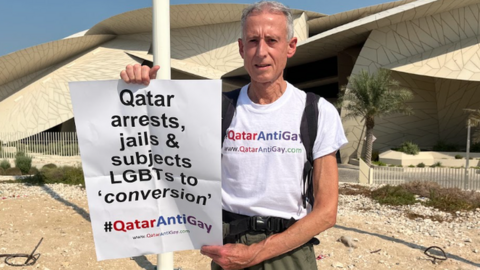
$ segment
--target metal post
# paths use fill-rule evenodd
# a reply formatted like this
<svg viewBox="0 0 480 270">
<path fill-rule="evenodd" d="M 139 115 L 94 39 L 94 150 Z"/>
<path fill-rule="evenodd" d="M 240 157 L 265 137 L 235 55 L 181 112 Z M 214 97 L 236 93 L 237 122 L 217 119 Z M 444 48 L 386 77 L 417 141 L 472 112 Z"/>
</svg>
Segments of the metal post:
<svg viewBox="0 0 480 270">
<path fill-rule="evenodd" d="M 152 16 L 153 20 L 153 24 L 152 28 L 153 32 L 153 53 L 154 65 L 160 65 L 160 69 L 157 77 L 158 79 L 169 80 L 171 79 L 171 67 L 170 63 L 171 59 L 170 40 L 170 0 L 152 0 L 152 8 L 153 12 Z M 171 251 L 170 253 L 157 254 L 157 270 L 173 270 L 173 254 Z"/>
<path fill-rule="evenodd" d="M 154 65 L 160 65 L 161 67 L 158 73 L 157 79 L 170 80 L 171 78 L 171 60 L 170 37 L 170 0 L 153 0 L 153 53 Z"/>
<path fill-rule="evenodd" d="M 467 136 L 466 155 L 466 161 L 465 172 L 464 189 L 467 190 L 469 186 L 469 166 L 470 142 L 470 118 L 468 118 L 467 123 Z"/>
</svg>

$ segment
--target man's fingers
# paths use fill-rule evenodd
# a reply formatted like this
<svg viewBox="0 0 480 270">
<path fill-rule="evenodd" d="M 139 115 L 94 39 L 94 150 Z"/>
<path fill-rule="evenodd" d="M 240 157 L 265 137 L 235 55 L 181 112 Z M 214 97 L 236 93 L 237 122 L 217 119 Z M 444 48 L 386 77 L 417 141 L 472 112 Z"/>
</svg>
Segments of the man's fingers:
<svg viewBox="0 0 480 270">
<path fill-rule="evenodd" d="M 124 82 L 129 83 L 130 83 L 130 79 L 129 79 L 127 74 L 126 71 L 127 70 L 122 70 L 120 73 L 120 77 Z"/>
<path fill-rule="evenodd" d="M 153 66 L 150 70 L 150 79 L 156 79 L 158 70 L 160 69 L 160 66 L 158 65 Z"/>
<path fill-rule="evenodd" d="M 202 246 L 200 251 L 201 253 L 202 254 L 210 257 L 213 258 L 212 256 L 217 256 L 218 258 L 219 251 L 221 247 L 222 246 Z"/>
<path fill-rule="evenodd" d="M 138 84 L 141 84 L 142 82 L 142 68 L 140 64 L 135 64 L 133 67 L 134 78 L 135 79 L 131 80 Z"/>
<path fill-rule="evenodd" d="M 134 65 L 127 65 L 125 69 L 120 72 L 120 75 L 121 79 L 127 83 L 131 83 L 149 85 L 151 79 L 156 79 L 157 75 L 157 73 L 160 68 L 157 64 L 152 68 L 147 67 L 149 66 L 141 66 L 140 64 L 136 64 Z"/>
<path fill-rule="evenodd" d="M 142 66 L 141 69 L 141 80 L 144 85 L 148 85 L 150 82 L 150 68 L 147 66 Z"/>
<path fill-rule="evenodd" d="M 124 71 L 123 69 L 120 74 L 121 79 L 125 81 L 127 83 L 131 83 L 134 79 L 133 66 L 131 65 L 127 65 Z"/>
</svg>

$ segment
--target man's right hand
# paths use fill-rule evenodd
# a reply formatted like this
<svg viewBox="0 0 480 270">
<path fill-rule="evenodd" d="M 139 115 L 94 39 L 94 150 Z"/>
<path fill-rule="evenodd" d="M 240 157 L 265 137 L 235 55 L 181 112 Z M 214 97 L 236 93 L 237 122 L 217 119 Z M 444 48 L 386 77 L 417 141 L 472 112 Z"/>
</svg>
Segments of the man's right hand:
<svg viewBox="0 0 480 270">
<path fill-rule="evenodd" d="M 149 85 L 151 79 L 156 79 L 157 73 L 160 68 L 160 66 L 156 65 L 151 68 L 147 66 L 141 66 L 140 64 L 136 64 L 134 65 L 127 65 L 125 70 L 122 70 L 120 74 L 121 79 L 127 83 L 131 83 Z"/>
</svg>

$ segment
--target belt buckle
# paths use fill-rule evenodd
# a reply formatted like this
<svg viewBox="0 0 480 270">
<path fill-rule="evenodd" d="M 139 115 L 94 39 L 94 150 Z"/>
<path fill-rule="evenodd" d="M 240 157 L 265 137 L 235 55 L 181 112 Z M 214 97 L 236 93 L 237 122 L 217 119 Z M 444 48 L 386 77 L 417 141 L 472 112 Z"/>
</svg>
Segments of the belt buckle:
<svg viewBox="0 0 480 270">
<path fill-rule="evenodd" d="M 258 231 L 265 232 L 270 231 L 270 217 L 257 216 L 253 216 L 251 219 L 251 221 L 250 225 L 252 230 L 254 231 Z"/>
</svg>

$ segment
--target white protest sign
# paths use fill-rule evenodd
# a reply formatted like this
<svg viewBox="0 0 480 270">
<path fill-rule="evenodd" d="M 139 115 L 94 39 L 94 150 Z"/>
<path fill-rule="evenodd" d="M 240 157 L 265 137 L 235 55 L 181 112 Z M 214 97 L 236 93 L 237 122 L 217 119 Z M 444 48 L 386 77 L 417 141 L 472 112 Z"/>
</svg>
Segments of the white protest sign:
<svg viewBox="0 0 480 270">
<path fill-rule="evenodd" d="M 85 179 L 92 226 L 98 260 L 120 258 L 199 248 L 204 245 L 222 245 L 221 178 L 221 80 L 178 81 L 154 80 L 148 86 L 125 84 L 122 80 L 109 81 L 73 82 L 69 83 Z"/>
</svg>

